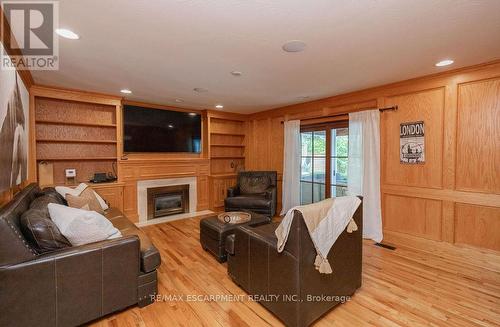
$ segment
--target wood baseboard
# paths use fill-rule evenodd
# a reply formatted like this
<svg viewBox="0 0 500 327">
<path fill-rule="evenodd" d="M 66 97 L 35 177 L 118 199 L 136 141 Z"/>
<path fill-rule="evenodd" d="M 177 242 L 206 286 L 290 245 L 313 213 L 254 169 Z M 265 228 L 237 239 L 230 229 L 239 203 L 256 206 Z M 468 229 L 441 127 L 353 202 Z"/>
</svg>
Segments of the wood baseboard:
<svg viewBox="0 0 500 327">
<path fill-rule="evenodd" d="M 405 251 L 412 250 L 416 250 L 428 253 L 430 255 L 437 255 L 445 260 L 453 260 L 463 262 L 464 265 L 471 265 L 481 267 L 485 267 L 493 271 L 500 272 L 500 252 L 488 249 L 481 248 L 460 244 L 454 244 L 443 241 L 436 241 L 401 233 L 390 231 L 384 231 L 384 243 L 396 246 L 397 250 L 401 250 Z"/>
</svg>

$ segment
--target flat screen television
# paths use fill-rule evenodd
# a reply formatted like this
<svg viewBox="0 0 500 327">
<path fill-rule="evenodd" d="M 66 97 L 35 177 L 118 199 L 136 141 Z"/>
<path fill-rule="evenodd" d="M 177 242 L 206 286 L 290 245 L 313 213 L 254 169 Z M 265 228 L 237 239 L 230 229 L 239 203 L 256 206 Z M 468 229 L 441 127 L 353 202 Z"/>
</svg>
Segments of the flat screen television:
<svg viewBox="0 0 500 327">
<path fill-rule="evenodd" d="M 129 105 L 125 105 L 123 109 L 124 129 L 124 153 L 143 152 L 176 152 L 201 153 L 201 114 L 194 113 L 147 108 Z"/>
</svg>

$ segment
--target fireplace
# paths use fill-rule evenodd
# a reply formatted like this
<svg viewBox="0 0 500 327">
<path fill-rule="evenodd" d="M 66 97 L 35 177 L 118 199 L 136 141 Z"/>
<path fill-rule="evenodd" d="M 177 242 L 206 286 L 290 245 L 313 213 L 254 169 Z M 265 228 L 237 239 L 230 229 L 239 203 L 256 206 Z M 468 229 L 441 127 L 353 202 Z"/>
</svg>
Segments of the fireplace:
<svg viewBox="0 0 500 327">
<path fill-rule="evenodd" d="M 174 186 L 170 186 L 147 188 L 147 216 L 148 220 L 176 214 L 180 214 L 189 212 L 189 185 L 176 185 Z"/>
</svg>

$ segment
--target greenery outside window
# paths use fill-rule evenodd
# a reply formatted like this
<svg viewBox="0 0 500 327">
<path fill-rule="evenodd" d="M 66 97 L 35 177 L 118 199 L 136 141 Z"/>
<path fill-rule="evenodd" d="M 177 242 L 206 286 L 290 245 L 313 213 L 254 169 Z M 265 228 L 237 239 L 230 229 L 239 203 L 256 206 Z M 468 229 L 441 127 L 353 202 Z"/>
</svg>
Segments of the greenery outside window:
<svg viewBox="0 0 500 327">
<path fill-rule="evenodd" d="M 348 122 L 344 121 L 320 125 L 306 126 L 301 129 L 301 204 L 307 204 L 317 202 L 330 197 L 336 197 L 345 195 L 347 186 L 348 140 Z"/>
</svg>

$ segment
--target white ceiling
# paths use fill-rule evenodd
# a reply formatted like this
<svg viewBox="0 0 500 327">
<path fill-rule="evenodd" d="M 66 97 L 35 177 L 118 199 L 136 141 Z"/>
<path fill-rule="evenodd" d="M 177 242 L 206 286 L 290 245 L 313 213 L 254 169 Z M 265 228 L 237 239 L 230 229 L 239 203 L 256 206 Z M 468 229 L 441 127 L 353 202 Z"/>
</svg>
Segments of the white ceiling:
<svg viewBox="0 0 500 327">
<path fill-rule="evenodd" d="M 195 0 L 60 0 L 60 26 L 71 29 L 82 37 L 79 41 L 60 39 L 60 71 L 33 71 L 36 83 L 120 95 L 119 89 L 128 88 L 134 92 L 127 99 L 194 108 L 211 108 L 218 103 L 223 103 L 226 111 L 250 113 L 325 97 L 500 58 L 500 0 Z M 301 39 L 307 43 L 306 51 L 298 53 L 286 53 L 280 48 L 287 40 Z M 445 58 L 453 58 L 456 64 L 443 68 L 434 67 L 434 63 Z M 194 93 L 195 86 L 208 89 L 206 93 Z M 235 69 L 244 73 L 240 78 L 229 73 Z M 176 98 L 185 99 L 181 105 L 175 102 Z M 306 100 L 297 98 L 306 95 L 311 97 Z"/>
</svg>

